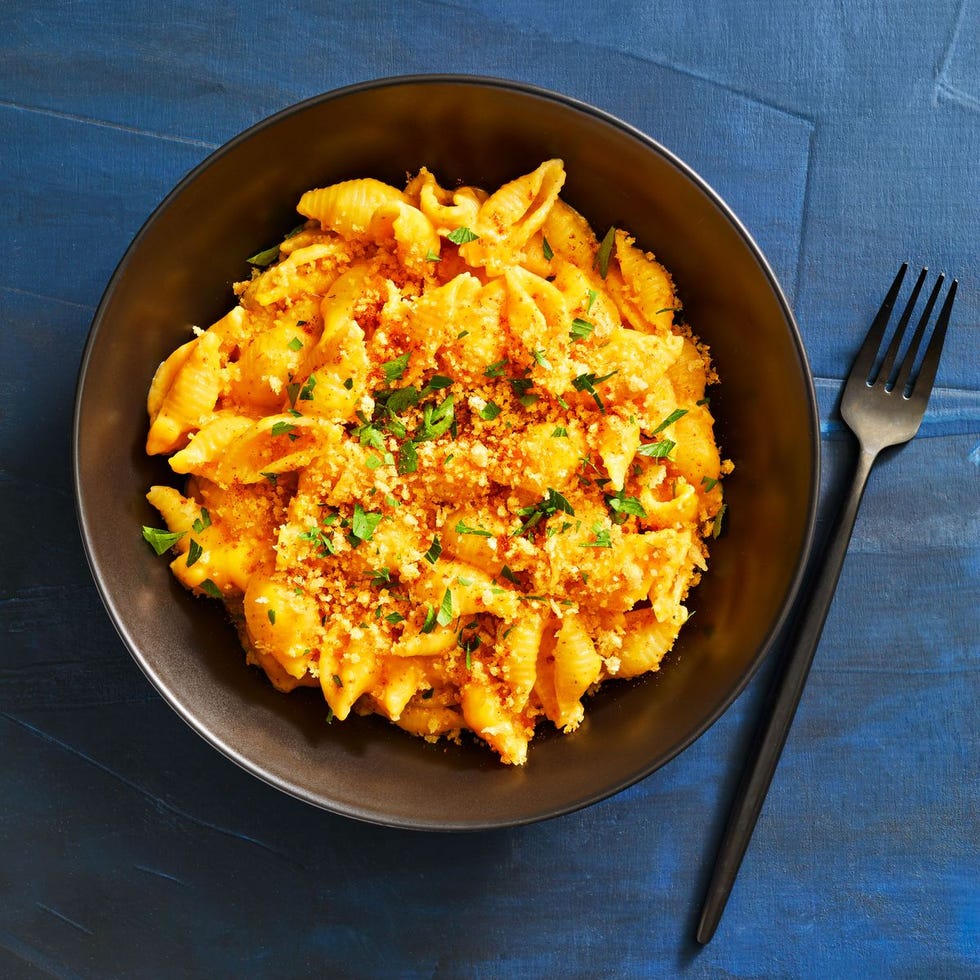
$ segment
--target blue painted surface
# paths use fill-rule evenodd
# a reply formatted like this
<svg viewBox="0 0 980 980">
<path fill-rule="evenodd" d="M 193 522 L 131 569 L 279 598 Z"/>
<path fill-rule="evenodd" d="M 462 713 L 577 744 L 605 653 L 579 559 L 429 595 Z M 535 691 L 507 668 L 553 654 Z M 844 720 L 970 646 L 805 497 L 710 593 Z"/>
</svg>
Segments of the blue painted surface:
<svg viewBox="0 0 980 980">
<path fill-rule="evenodd" d="M 523 0 L 266 4 L 5 0 L 0 16 L 0 584 L 0 976 L 676 976 L 963 977 L 980 975 L 980 366 L 980 0 L 879 4 L 719 2 L 526 4 Z M 378 76 L 432 70 L 504 75 L 559 90 L 609 109 L 681 154 L 725 195 L 768 254 L 794 305 L 815 371 L 824 427 L 827 499 L 838 492 L 851 447 L 832 408 L 844 372 L 882 291 L 903 258 L 945 268 L 963 281 L 953 330 L 921 436 L 874 472 L 806 695 L 725 917 L 713 944 L 699 951 L 690 938 L 728 797 L 768 672 L 685 754 L 637 786 L 583 812 L 516 831 L 445 837 L 367 827 L 307 808 L 248 777 L 200 741 L 154 693 L 118 641 L 95 594 L 76 534 L 67 461 L 71 398 L 79 357 L 100 292 L 134 232 L 171 186 L 215 147 L 269 113 L 320 91 Z"/>
</svg>

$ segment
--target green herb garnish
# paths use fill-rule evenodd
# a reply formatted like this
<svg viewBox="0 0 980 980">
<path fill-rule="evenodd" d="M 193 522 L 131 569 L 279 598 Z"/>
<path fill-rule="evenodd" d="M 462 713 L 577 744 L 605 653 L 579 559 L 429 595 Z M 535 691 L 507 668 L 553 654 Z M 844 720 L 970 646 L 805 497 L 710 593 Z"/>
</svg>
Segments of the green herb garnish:
<svg viewBox="0 0 980 980">
<path fill-rule="evenodd" d="M 454 244 L 459 245 L 478 240 L 479 236 L 474 233 L 467 226 L 460 226 L 452 231 L 446 236 L 448 240 Z"/>
<path fill-rule="evenodd" d="M 607 232 L 598 249 L 595 260 L 594 266 L 598 271 L 602 279 L 606 278 L 608 271 L 608 266 L 615 240 L 615 227 L 611 226 Z"/>
<path fill-rule="evenodd" d="M 411 356 L 411 352 L 407 352 L 390 361 L 384 362 L 381 366 L 382 370 L 387 380 L 391 382 L 401 378 L 407 368 Z"/>
<path fill-rule="evenodd" d="M 606 381 L 619 372 L 614 370 L 608 374 L 598 377 L 592 372 L 579 375 L 572 382 L 574 388 L 578 391 L 587 391 L 593 398 L 602 413 L 605 414 L 605 406 L 599 394 L 595 389 L 596 385 Z"/>
<path fill-rule="evenodd" d="M 172 532 L 165 530 L 143 526 L 142 531 L 142 536 L 151 546 L 158 556 L 162 555 L 181 539 L 182 539 L 187 532 L 186 531 L 176 532 Z"/>
<path fill-rule="evenodd" d="M 437 623 L 442 626 L 448 625 L 451 621 L 453 617 L 453 602 L 451 590 L 447 588 L 435 618 Z"/>
<path fill-rule="evenodd" d="M 516 512 L 526 519 L 517 530 L 512 532 L 511 536 L 520 536 L 525 534 L 541 521 L 560 511 L 574 516 L 574 510 L 566 498 L 559 492 L 549 487 L 544 498 L 536 504 L 521 508 Z"/>
<path fill-rule="evenodd" d="M 493 533 L 481 528 L 475 528 L 465 525 L 462 521 L 458 521 L 455 527 L 455 533 L 463 535 L 473 535 L 488 538 L 493 537 Z"/>
<path fill-rule="evenodd" d="M 196 563 L 201 557 L 203 553 L 203 548 L 193 537 L 190 541 L 189 548 L 187 554 L 187 567 L 190 567 Z"/>
</svg>

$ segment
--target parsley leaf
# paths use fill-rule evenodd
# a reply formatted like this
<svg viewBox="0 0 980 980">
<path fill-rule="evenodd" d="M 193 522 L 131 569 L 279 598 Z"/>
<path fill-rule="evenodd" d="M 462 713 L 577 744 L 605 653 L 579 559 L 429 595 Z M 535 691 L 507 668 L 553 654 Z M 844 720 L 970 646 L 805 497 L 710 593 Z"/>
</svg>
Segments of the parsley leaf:
<svg viewBox="0 0 980 980">
<path fill-rule="evenodd" d="M 413 437 L 415 442 L 435 439 L 444 434 L 453 426 L 455 420 L 454 409 L 454 395 L 448 394 L 441 404 L 427 403 L 423 406 L 423 418 L 422 425 Z"/>
<path fill-rule="evenodd" d="M 192 523 L 192 528 L 194 532 L 200 534 L 205 528 L 210 527 L 212 523 L 208 509 L 202 506 L 200 510 L 200 517 Z"/>
<path fill-rule="evenodd" d="M 554 257 L 554 253 L 546 237 L 543 236 L 542 241 L 542 250 L 545 260 L 550 261 Z"/>
<path fill-rule="evenodd" d="M 203 548 L 196 540 L 192 538 L 189 545 L 189 549 L 187 555 L 187 567 L 190 567 L 196 563 L 203 554 Z"/>
<path fill-rule="evenodd" d="M 602 413 L 605 414 L 605 406 L 599 394 L 595 389 L 595 385 L 604 382 L 619 372 L 614 370 L 608 374 L 598 377 L 592 372 L 582 374 L 573 379 L 572 383 L 574 388 L 578 391 L 587 391 L 593 398 Z"/>
<path fill-rule="evenodd" d="M 449 241 L 457 245 L 461 245 L 473 241 L 478 240 L 479 236 L 472 232 L 467 226 L 460 226 L 452 231 L 446 236 Z"/>
<path fill-rule="evenodd" d="M 384 362 L 381 366 L 382 370 L 387 380 L 391 382 L 401 378 L 407 368 L 411 356 L 411 352 L 406 352 L 392 361 Z"/>
<path fill-rule="evenodd" d="M 603 495 L 608 508 L 613 512 L 613 519 L 616 524 L 623 524 L 629 516 L 646 517 L 647 514 L 640 501 L 635 496 L 628 496 L 621 490 L 616 493 Z"/>
<path fill-rule="evenodd" d="M 480 528 L 475 528 L 465 525 L 462 521 L 458 521 L 455 527 L 455 533 L 463 535 L 473 535 L 488 538 L 493 537 L 493 533 Z"/>
<path fill-rule="evenodd" d="M 615 227 L 611 226 L 600 245 L 595 258 L 594 266 L 598 271 L 602 279 L 606 278 L 608 271 L 608 267 L 615 240 Z"/>
<path fill-rule="evenodd" d="M 722 531 L 723 519 L 727 510 L 727 504 L 723 504 L 719 510 L 713 522 L 712 537 L 716 539 L 721 535 Z"/>
<path fill-rule="evenodd" d="M 496 403 L 489 401 L 479 412 L 480 417 L 488 422 L 498 417 L 502 410 Z"/>
<path fill-rule="evenodd" d="M 220 588 L 209 578 L 202 580 L 199 587 L 208 595 L 214 598 L 223 598 L 223 594 Z"/>
<path fill-rule="evenodd" d="M 494 363 L 489 365 L 485 368 L 483 373 L 486 377 L 493 378 L 502 376 L 504 372 L 504 368 L 507 363 L 507 358 L 504 358 Z"/>
<path fill-rule="evenodd" d="M 351 535 L 360 541 L 369 541 L 377 528 L 383 516 L 381 512 L 366 512 L 360 503 L 356 503 L 354 509 L 351 525 Z"/>
<path fill-rule="evenodd" d="M 516 513 L 526 519 L 517 530 L 511 533 L 512 537 L 520 536 L 525 534 L 541 521 L 560 511 L 574 516 L 574 510 L 566 498 L 559 492 L 549 487 L 544 498 L 536 504 L 521 508 Z"/>
<path fill-rule="evenodd" d="M 406 475 L 417 471 L 418 467 L 418 456 L 413 441 L 405 441 L 399 448 L 396 469 L 399 475 Z"/>
<path fill-rule="evenodd" d="M 278 259 L 280 249 L 278 244 L 269 248 L 262 250 L 247 258 L 246 261 L 251 265 L 261 268 L 268 266 Z"/>
<path fill-rule="evenodd" d="M 293 337 L 287 346 L 288 346 L 291 351 L 297 352 L 302 349 L 304 345 L 302 341 L 297 337 Z"/>
<path fill-rule="evenodd" d="M 170 532 L 165 530 L 143 526 L 142 531 L 142 536 L 151 546 L 158 556 L 162 555 L 181 539 L 187 533 L 186 531 L 176 532 Z"/>
<path fill-rule="evenodd" d="M 442 552 L 442 546 L 439 537 L 435 535 L 429 549 L 425 554 L 424 557 L 428 562 L 434 565 L 437 561 Z"/>
<path fill-rule="evenodd" d="M 676 445 L 674 441 L 665 438 L 661 440 L 639 446 L 637 450 L 637 454 L 648 458 L 667 458 Z"/>
<path fill-rule="evenodd" d="M 275 422 L 271 429 L 271 435 L 276 436 L 287 435 L 292 441 L 297 438 L 295 425 L 291 423 L 282 421 Z"/>
<path fill-rule="evenodd" d="M 652 435 L 656 435 L 678 420 L 682 417 L 687 414 L 688 409 L 676 409 L 659 424 L 656 429 L 653 430 Z"/>
<path fill-rule="evenodd" d="M 595 537 L 593 541 L 583 543 L 579 546 L 590 548 L 612 548 L 612 544 L 609 530 L 601 528 L 601 525 L 597 524 L 593 526 L 592 530 Z"/>
<path fill-rule="evenodd" d="M 581 318 L 577 317 L 573 319 L 569 333 L 569 337 L 574 341 L 583 340 L 588 338 L 594 330 L 594 324 Z"/>
<path fill-rule="evenodd" d="M 311 374 L 299 392 L 299 400 L 304 401 L 312 401 L 314 397 L 313 393 L 317 383 L 316 375 Z M 351 383 L 350 388 L 353 384 L 352 379 L 348 379 Z"/>
<path fill-rule="evenodd" d="M 448 625 L 451 621 L 453 617 L 453 600 L 451 590 L 447 588 L 435 618 L 437 623 L 442 626 Z"/>
</svg>

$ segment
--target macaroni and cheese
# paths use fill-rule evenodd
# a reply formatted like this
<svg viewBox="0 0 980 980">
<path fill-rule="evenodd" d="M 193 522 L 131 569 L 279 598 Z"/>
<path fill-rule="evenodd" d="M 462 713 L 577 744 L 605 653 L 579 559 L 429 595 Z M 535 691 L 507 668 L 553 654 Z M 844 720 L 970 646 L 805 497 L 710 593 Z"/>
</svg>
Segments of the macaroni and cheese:
<svg viewBox="0 0 980 980">
<path fill-rule="evenodd" d="M 297 205 L 305 222 L 275 248 L 252 257 L 253 277 L 237 285 L 238 305 L 171 354 L 156 372 L 148 396 L 148 453 L 166 455 L 185 487 L 153 486 L 147 496 L 167 526 L 143 531 L 159 554 L 173 550 L 172 572 L 192 592 L 224 600 L 251 664 L 260 666 L 278 689 L 319 686 L 334 719 L 373 712 L 430 741 L 470 730 L 510 764 L 522 764 L 539 722 L 571 733 L 584 720 L 583 698 L 609 678 L 631 678 L 657 669 L 688 616 L 684 597 L 706 567 L 706 539 L 717 532 L 724 511 L 720 479 L 729 468 L 716 447 L 704 386 L 715 380 L 707 350 L 688 329 L 669 273 L 625 231 L 611 228 L 600 243 L 584 218 L 558 197 L 566 176 L 562 161 L 551 160 L 489 194 L 476 187 L 445 188 L 424 168 L 401 190 L 371 177 L 307 191 Z"/>
</svg>

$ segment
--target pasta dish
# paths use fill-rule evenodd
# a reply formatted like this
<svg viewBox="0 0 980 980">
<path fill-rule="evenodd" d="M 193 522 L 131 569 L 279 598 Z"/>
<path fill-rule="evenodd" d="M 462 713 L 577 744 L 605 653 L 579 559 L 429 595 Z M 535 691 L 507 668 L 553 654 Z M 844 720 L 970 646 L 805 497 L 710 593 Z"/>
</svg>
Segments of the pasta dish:
<svg viewBox="0 0 980 980">
<path fill-rule="evenodd" d="M 549 724 L 570 733 L 584 720 L 583 699 L 606 681 L 656 671 L 689 615 L 684 599 L 706 567 L 707 545 L 724 517 L 720 478 L 732 468 L 717 448 L 705 386 L 716 381 L 707 350 L 687 326 L 669 272 L 620 228 L 601 238 L 559 195 L 566 177 L 562 160 L 553 160 L 489 193 L 473 186 L 445 187 L 424 167 L 403 190 L 369 177 L 305 192 L 297 205 L 304 222 L 275 247 L 251 257 L 253 277 L 236 285 L 237 306 L 175 350 L 157 369 L 148 394 L 147 453 L 165 455 L 182 486 L 154 485 L 147 495 L 166 527 L 143 527 L 144 536 L 191 592 L 224 601 L 251 664 L 262 668 L 276 688 L 318 687 L 334 720 L 372 712 L 429 741 L 471 731 L 509 764 L 522 765 L 537 727 Z"/>
</svg>

